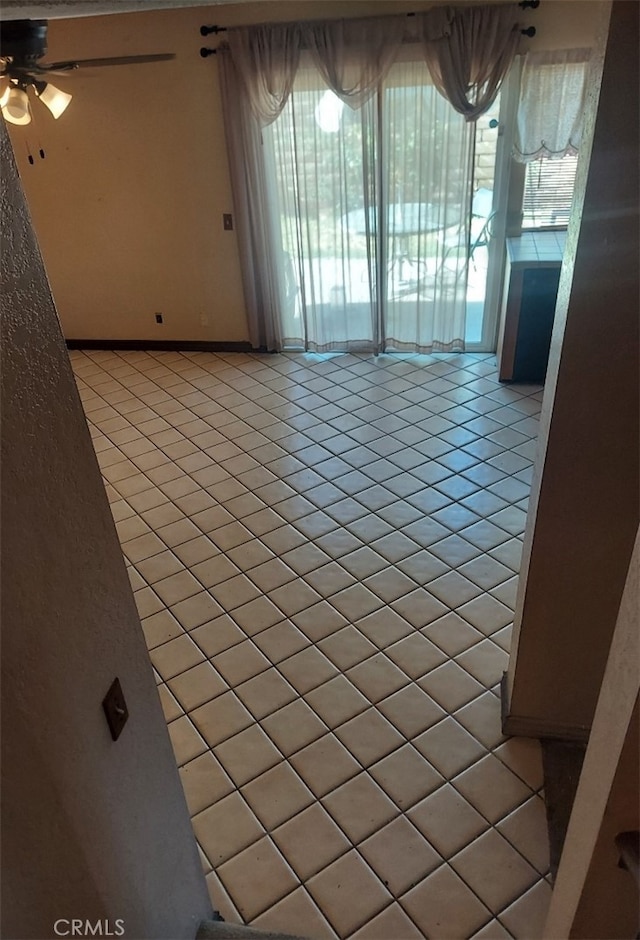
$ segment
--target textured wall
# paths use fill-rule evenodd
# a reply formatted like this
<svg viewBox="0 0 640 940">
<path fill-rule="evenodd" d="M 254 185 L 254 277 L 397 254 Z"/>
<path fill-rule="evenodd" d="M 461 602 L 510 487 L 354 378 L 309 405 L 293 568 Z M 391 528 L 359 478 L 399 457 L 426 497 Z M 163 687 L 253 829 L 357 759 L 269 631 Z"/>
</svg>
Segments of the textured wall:
<svg viewBox="0 0 640 940">
<path fill-rule="evenodd" d="M 128 938 L 189 938 L 210 908 L 184 800 L 126 572 L 6 132 L 0 120 L 2 171 L 0 199 L 1 234 L 2 435 L 2 937 L 51 938 L 56 918 L 123 918 Z M 112 742 L 100 704 L 115 675 L 120 677 L 131 715 L 118 742 Z"/>
<path fill-rule="evenodd" d="M 639 518 L 639 339 L 638 306 L 639 206 L 637 102 L 633 94 L 621 94 L 621 88 L 638 88 L 638 4 L 617 0 L 613 4 L 599 97 L 596 82 L 587 105 L 585 143 L 594 135 L 588 168 L 581 158 L 577 188 L 578 212 L 571 222 L 560 285 L 541 423 L 539 450 L 528 520 L 510 666 L 510 731 L 525 730 L 528 722 L 535 736 L 557 733 L 570 738 L 590 728 L 612 637 Z"/>
</svg>

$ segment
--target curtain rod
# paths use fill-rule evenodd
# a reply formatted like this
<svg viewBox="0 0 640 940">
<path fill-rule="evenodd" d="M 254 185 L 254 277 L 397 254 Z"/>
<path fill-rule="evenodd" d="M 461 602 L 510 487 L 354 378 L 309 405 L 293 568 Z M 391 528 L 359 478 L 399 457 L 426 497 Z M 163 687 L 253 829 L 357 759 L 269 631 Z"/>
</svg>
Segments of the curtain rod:
<svg viewBox="0 0 640 940">
<path fill-rule="evenodd" d="M 200 35 L 204 37 L 212 34 L 216 35 L 234 28 L 235 27 L 226 27 L 215 25 L 202 25 L 200 28 Z M 523 9 L 537 9 L 540 4 L 540 0 L 522 0 L 517 5 Z M 200 56 L 206 58 L 217 53 L 217 48 L 212 48 L 202 47 L 200 50 Z M 530 38 L 536 35 L 536 28 L 532 26 L 521 30 L 521 34 Z M 405 16 L 410 17 L 416 16 L 416 12 L 408 12 Z"/>
</svg>

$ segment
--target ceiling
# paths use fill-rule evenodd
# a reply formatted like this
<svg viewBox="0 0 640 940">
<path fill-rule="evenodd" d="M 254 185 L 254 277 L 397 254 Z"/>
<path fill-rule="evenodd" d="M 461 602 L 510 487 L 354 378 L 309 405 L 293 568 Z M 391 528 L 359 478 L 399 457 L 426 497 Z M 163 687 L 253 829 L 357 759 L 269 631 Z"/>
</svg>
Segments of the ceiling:
<svg viewBox="0 0 640 940">
<path fill-rule="evenodd" d="M 97 15 L 113 13 L 136 12 L 186 7 L 212 6 L 229 0 L 0 0 L 0 20 L 25 19 L 49 19 Z M 233 0 L 233 2 L 249 2 L 249 0 Z"/>
</svg>

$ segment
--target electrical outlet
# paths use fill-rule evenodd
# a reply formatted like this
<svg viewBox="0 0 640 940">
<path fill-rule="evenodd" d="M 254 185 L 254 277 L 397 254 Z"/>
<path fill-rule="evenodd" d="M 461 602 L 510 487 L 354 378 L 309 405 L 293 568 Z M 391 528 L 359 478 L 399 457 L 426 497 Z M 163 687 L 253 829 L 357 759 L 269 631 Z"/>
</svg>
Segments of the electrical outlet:
<svg viewBox="0 0 640 940">
<path fill-rule="evenodd" d="M 207 314 L 201 314 L 200 317 L 200 326 L 205 327 L 209 325 L 209 318 Z"/>
<path fill-rule="evenodd" d="M 155 316 L 155 320 L 157 324 L 163 324 L 163 314 L 161 313 L 156 313 Z"/>
<path fill-rule="evenodd" d="M 233 219 L 231 213 L 223 213 L 223 228 L 225 231 L 229 231 L 233 230 Z"/>
</svg>

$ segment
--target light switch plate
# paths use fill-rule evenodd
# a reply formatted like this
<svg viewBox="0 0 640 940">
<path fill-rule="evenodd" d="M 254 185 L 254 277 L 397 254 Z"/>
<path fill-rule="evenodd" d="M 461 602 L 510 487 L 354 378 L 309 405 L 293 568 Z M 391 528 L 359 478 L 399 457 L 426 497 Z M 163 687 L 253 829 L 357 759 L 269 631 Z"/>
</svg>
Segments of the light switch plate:
<svg viewBox="0 0 640 940">
<path fill-rule="evenodd" d="M 102 703 L 113 741 L 116 741 L 120 735 L 125 724 L 128 718 L 128 711 L 119 679 L 115 678 Z"/>
</svg>

